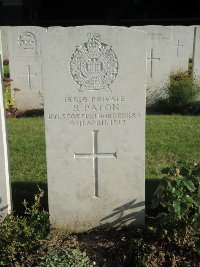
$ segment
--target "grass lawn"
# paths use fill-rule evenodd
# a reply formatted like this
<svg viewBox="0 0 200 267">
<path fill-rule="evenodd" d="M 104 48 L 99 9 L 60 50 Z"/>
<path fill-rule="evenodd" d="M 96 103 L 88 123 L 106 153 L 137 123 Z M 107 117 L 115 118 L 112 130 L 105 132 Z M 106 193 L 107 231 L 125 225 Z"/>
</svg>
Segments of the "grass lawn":
<svg viewBox="0 0 200 267">
<path fill-rule="evenodd" d="M 146 174 L 145 172 L 146 180 L 146 208 L 150 207 L 150 202 L 154 191 L 159 182 L 159 180 L 162 176 L 161 172 L 160 172 L 162 168 L 168 166 L 172 163 L 174 163 L 180 159 L 185 160 L 192 162 L 196 162 L 200 160 L 200 116 L 168 116 L 164 115 L 162 116 L 158 116 L 148 115 L 146 121 Z"/>
<path fill-rule="evenodd" d="M 160 178 L 160 170 L 167 165 L 181 159 L 191 161 L 200 161 L 200 116 L 147 116 L 146 125 L 146 179 L 156 178 Z"/>
<path fill-rule="evenodd" d="M 25 199 L 29 201 L 33 201 L 33 196 L 37 191 L 37 186 L 43 189 L 47 192 L 47 183 L 46 185 L 47 177 L 46 165 L 45 146 L 45 140 L 44 121 L 44 117 L 38 117 L 36 118 L 19 118 L 15 119 L 13 118 L 7 120 L 8 139 L 10 158 L 10 168 L 12 184 L 13 198 L 14 209 L 20 210 L 21 202 Z M 47 208 L 47 197 L 44 204 L 45 208 Z"/>
<path fill-rule="evenodd" d="M 146 195 L 147 205 L 149 204 L 152 194 L 162 175 L 161 176 L 160 170 L 164 167 L 178 160 L 182 159 L 190 161 L 200 161 L 200 116 L 162 116 L 148 115 L 146 121 Z M 44 124 L 44 118 L 38 118 L 26 118 L 8 119 L 7 121 L 9 149 L 10 153 L 10 160 L 11 174 L 13 193 L 14 208 L 19 207 L 21 202 L 25 198 L 30 201 L 37 190 L 37 185 L 47 192 L 46 178 L 47 180 L 46 169 L 45 147 Z M 47 198 L 43 206 L 47 207 Z"/>
</svg>

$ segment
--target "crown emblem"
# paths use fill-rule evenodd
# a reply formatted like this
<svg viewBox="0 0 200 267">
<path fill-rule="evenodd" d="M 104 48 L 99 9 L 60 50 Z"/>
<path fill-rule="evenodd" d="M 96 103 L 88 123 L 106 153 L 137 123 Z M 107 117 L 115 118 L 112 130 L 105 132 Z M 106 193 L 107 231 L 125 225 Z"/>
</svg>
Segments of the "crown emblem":
<svg viewBox="0 0 200 267">
<path fill-rule="evenodd" d="M 109 86 L 115 79 L 117 75 L 118 71 L 118 61 L 116 56 L 111 47 L 104 43 L 100 42 L 100 35 L 95 33 L 89 33 L 88 36 L 88 42 L 83 44 L 82 46 L 78 46 L 72 56 L 70 62 L 70 69 L 73 80 L 80 86 L 80 91 L 86 91 L 84 90 L 93 91 L 100 90 L 111 91 Z"/>
</svg>

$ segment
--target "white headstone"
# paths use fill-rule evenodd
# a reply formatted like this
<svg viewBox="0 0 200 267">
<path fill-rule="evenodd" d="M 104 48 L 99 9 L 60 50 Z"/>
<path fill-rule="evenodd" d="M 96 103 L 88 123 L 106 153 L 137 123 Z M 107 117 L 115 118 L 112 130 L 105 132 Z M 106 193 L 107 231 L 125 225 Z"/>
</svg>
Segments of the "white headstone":
<svg viewBox="0 0 200 267">
<path fill-rule="evenodd" d="M 21 110 L 42 108 L 43 104 L 42 73 L 41 75 L 42 70 L 40 46 L 40 36 L 47 31 L 46 29 L 38 27 L 24 26 L 20 27 L 9 27 L 7 30 L 8 43 L 9 55 L 9 60 L 10 76 L 13 81 L 12 84 L 12 88 L 14 91 L 14 97 L 15 107 Z"/>
<path fill-rule="evenodd" d="M 0 28 L 0 54 L 2 58 L 2 32 Z"/>
<path fill-rule="evenodd" d="M 4 104 L 3 95 L 3 89 L 2 72 L 1 63 L 0 66 L 0 220 L 8 213 L 11 211 L 11 190 L 9 174 L 8 158 L 7 145 L 6 133 L 5 118 Z M 0 62 L 1 60 L 1 54 L 0 56 Z"/>
<path fill-rule="evenodd" d="M 7 33 L 7 28 L 8 30 L 9 26 L 0 26 L 1 35 L 2 47 L 3 60 L 8 59 L 9 57 L 8 50 L 8 46 Z"/>
<path fill-rule="evenodd" d="M 172 30 L 172 50 L 171 63 L 171 67 L 172 71 L 182 70 L 184 71 L 188 71 L 188 68 L 189 60 L 192 56 L 193 51 L 194 31 L 194 26 L 169 26 Z"/>
<path fill-rule="evenodd" d="M 196 27 L 195 30 L 195 37 L 194 46 L 193 63 L 193 75 L 197 82 L 200 84 L 200 27 Z"/>
<path fill-rule="evenodd" d="M 193 53 L 194 41 L 195 27 L 197 26 L 193 25 L 189 25 L 191 26 L 187 26 L 188 33 L 190 42 L 188 42 L 188 48 L 190 52 L 189 54 L 189 58 L 192 59 L 193 57 Z"/>
<path fill-rule="evenodd" d="M 147 106 L 149 106 L 157 101 L 166 97 L 166 86 L 168 85 L 170 77 L 170 69 L 171 65 L 170 56 L 170 51 L 172 39 L 171 38 L 171 29 L 163 26 L 155 25 L 148 25 L 146 26 L 142 26 L 132 27 L 135 28 L 140 29 L 147 32 L 147 75 L 146 98 L 146 102 Z"/>
<path fill-rule="evenodd" d="M 2 45 L 2 32 L 0 28 L 0 50 L 1 62 L 1 66 L 3 72 L 3 58 Z"/>
<path fill-rule="evenodd" d="M 122 27 L 96 26 L 84 26 L 64 28 L 58 27 L 49 28 L 47 32 L 42 38 L 42 45 L 44 85 L 44 98 L 47 158 L 48 170 L 48 189 L 50 217 L 52 224 L 58 227 L 65 227 L 74 231 L 81 231 L 100 226 L 118 226 L 127 224 L 144 225 L 144 216 L 145 186 L 144 182 L 145 158 L 145 87 L 146 65 L 146 33 Z"/>
</svg>

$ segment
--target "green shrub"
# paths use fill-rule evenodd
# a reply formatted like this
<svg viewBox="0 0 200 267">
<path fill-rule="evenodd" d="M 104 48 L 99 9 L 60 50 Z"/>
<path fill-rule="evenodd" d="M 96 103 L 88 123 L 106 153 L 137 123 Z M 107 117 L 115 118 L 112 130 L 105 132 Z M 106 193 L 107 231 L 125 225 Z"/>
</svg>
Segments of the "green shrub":
<svg viewBox="0 0 200 267">
<path fill-rule="evenodd" d="M 83 253 L 76 249 L 69 249 L 65 250 L 61 250 L 53 251 L 48 252 L 48 253 L 45 258 L 44 258 L 35 266 L 40 267 L 59 267 L 57 266 L 64 267 L 90 267 L 92 266 L 90 262 L 88 256 L 87 258 L 86 253 Z"/>
<path fill-rule="evenodd" d="M 5 59 L 3 62 L 3 69 L 4 77 L 5 77 L 9 78 L 10 74 L 9 67 L 9 59 Z"/>
<path fill-rule="evenodd" d="M 167 89 L 168 101 L 169 107 L 173 112 L 177 112 L 182 113 L 188 106 L 189 105 L 195 101 L 198 95 L 200 95 L 200 87 L 195 81 L 193 77 L 186 72 L 181 71 L 177 71 L 177 72 L 172 73 L 170 79 L 170 84 Z"/>
<path fill-rule="evenodd" d="M 161 181 L 154 194 L 152 201 L 152 208 L 159 208 L 157 216 L 157 229 L 158 233 L 172 240 L 181 245 L 185 244 L 192 237 L 190 236 L 195 236 L 200 239 L 200 163 L 196 164 L 188 163 L 180 161 L 176 164 L 169 167 L 163 169 L 162 172 L 164 176 Z M 200 249 L 199 244 L 197 240 L 196 247 L 197 252 Z"/>
<path fill-rule="evenodd" d="M 11 81 L 13 81 L 9 78 L 5 78 L 4 76 L 4 93 L 5 103 L 5 107 L 7 111 L 11 111 L 14 105 L 14 98 L 11 93 Z"/>
<path fill-rule="evenodd" d="M 6 59 L 3 60 L 3 65 L 9 65 L 9 59 L 8 58 Z"/>
<path fill-rule="evenodd" d="M 151 247 L 147 244 L 140 238 L 135 239 L 131 240 L 128 252 L 128 258 L 125 266 L 134 267 L 148 267 L 149 257 L 149 256 L 151 252 Z"/>
<path fill-rule="evenodd" d="M 17 115 L 16 113 L 16 117 L 40 117 L 44 116 L 44 109 L 31 109 L 33 110 L 28 110 L 20 112 L 19 111 Z"/>
<path fill-rule="evenodd" d="M 190 105 L 188 105 L 185 109 L 185 114 L 192 115 L 200 115 L 200 101 L 196 101 L 194 102 Z"/>
<path fill-rule="evenodd" d="M 18 217 L 12 213 L 6 216 L 0 225 L 0 266 L 12 266 L 14 263 L 23 261 L 24 259 L 29 253 L 36 252 L 40 245 L 41 240 L 46 237 L 49 232 L 50 225 L 49 222 L 49 215 L 47 211 L 41 210 L 40 203 L 42 196 L 43 198 L 44 192 L 40 190 L 40 194 L 35 195 L 35 203 L 30 207 L 28 207 L 28 204 L 25 200 L 23 204 L 24 204 L 25 210 L 24 217 Z"/>
<path fill-rule="evenodd" d="M 12 79 L 10 77 L 9 64 L 9 60 L 7 59 L 6 58 L 3 62 L 3 71 L 4 75 L 3 79 L 4 83 L 4 95 L 5 103 L 5 107 L 7 111 L 11 111 L 14 105 L 14 98 L 11 93 L 11 85 Z"/>
</svg>

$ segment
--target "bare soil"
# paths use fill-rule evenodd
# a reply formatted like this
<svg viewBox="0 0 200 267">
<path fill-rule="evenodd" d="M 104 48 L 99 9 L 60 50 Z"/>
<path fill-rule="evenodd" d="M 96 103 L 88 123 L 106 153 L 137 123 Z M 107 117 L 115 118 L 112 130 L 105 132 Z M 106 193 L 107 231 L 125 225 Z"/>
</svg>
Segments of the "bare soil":
<svg viewBox="0 0 200 267">
<path fill-rule="evenodd" d="M 125 229 L 127 228 L 116 231 L 115 230 L 109 231 L 95 230 L 77 234 L 71 234 L 64 231 L 59 231 L 53 230 L 49 236 L 48 239 L 43 241 L 42 246 L 38 254 L 30 255 L 27 258 L 27 264 L 23 266 L 34 266 L 38 259 L 46 255 L 47 251 L 52 250 L 69 249 L 78 249 L 86 253 L 94 266 L 99 267 L 140 267 L 144 266 L 153 267 L 158 267 L 162 266 L 167 267 L 200 267 L 200 256 L 194 250 L 194 243 L 192 240 L 190 243 L 183 246 L 179 246 L 171 241 L 164 239 L 159 240 L 153 236 L 146 230 Z M 136 262 L 139 257 L 145 253 L 148 258 L 148 265 L 136 265 Z M 134 246 L 136 239 L 139 246 Z"/>
</svg>

